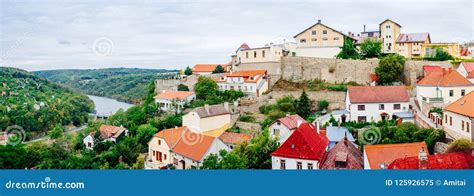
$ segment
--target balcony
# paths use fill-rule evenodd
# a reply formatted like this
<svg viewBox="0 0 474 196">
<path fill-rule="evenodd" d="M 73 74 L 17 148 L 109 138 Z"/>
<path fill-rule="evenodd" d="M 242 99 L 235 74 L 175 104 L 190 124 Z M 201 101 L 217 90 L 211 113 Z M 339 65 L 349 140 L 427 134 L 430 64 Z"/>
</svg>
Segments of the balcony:
<svg viewBox="0 0 474 196">
<path fill-rule="evenodd" d="M 422 100 L 427 103 L 443 103 L 443 98 L 441 97 L 430 98 L 428 97 L 422 97 Z"/>
</svg>

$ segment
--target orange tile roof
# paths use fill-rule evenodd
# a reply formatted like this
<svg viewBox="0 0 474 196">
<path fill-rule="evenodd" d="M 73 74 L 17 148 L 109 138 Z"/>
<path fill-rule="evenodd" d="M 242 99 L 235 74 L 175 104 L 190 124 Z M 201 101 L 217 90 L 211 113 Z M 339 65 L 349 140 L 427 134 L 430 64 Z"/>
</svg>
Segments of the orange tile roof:
<svg viewBox="0 0 474 196">
<path fill-rule="evenodd" d="M 474 78 L 474 71 L 471 71 L 471 73 L 470 71 L 466 77 L 467 78 L 472 79 L 470 78 Z"/>
<path fill-rule="evenodd" d="M 110 138 L 114 136 L 116 136 L 116 134 L 120 134 L 126 129 L 122 127 L 113 126 L 109 125 L 101 125 L 99 129 L 100 133 L 102 138 L 106 139 Z"/>
<path fill-rule="evenodd" d="M 209 136 L 192 132 L 192 131 L 187 130 L 182 134 L 181 138 L 178 142 L 173 149 L 173 152 L 196 161 L 201 161 L 204 157 L 204 156 L 208 151 L 212 144 L 216 138 Z"/>
<path fill-rule="evenodd" d="M 473 118 L 474 118 L 474 91 L 473 91 L 469 93 L 451 104 L 446 107 L 445 110 L 448 111 Z"/>
<path fill-rule="evenodd" d="M 229 144 L 239 144 L 246 141 L 249 142 L 253 137 L 252 135 L 243 133 L 223 132 L 219 137 L 224 143 Z"/>
<path fill-rule="evenodd" d="M 183 134 L 183 132 L 188 128 L 185 126 L 181 126 L 183 127 L 179 127 L 167 129 L 161 131 L 155 134 L 155 137 L 158 137 L 164 139 L 167 144 L 170 148 L 173 148 L 179 140 Z"/>
<path fill-rule="evenodd" d="M 214 71 L 217 66 L 220 65 L 225 69 L 223 70 L 227 70 L 227 68 L 228 64 L 196 64 L 192 69 L 193 72 L 210 72 Z"/>
<path fill-rule="evenodd" d="M 425 142 L 418 142 L 414 143 L 392 144 L 370 145 L 364 145 L 364 154 L 366 155 L 371 169 L 380 169 L 380 165 L 383 163 L 388 167 L 394 160 L 401 158 L 409 157 L 414 156 L 418 156 L 419 150 L 423 148 L 427 149 Z"/>
<path fill-rule="evenodd" d="M 247 77 L 261 75 L 265 75 L 267 71 L 265 70 L 244 70 L 240 71 L 229 73 L 226 74 L 227 77 Z"/>
<path fill-rule="evenodd" d="M 159 94 L 154 97 L 156 99 L 165 99 L 172 100 L 174 99 L 183 100 L 189 96 L 193 95 L 195 93 L 192 91 L 165 91 Z"/>
<path fill-rule="evenodd" d="M 405 86 L 349 86 L 347 92 L 348 90 L 349 98 L 351 103 L 388 103 L 405 102 L 409 102 L 409 96 L 407 90 Z"/>
<path fill-rule="evenodd" d="M 459 73 L 451 68 L 447 69 L 445 69 L 436 71 L 432 71 L 426 76 L 418 82 L 417 86 L 441 86 L 445 87 L 450 86 L 467 86 L 474 85 L 470 81 L 465 78 Z"/>
</svg>

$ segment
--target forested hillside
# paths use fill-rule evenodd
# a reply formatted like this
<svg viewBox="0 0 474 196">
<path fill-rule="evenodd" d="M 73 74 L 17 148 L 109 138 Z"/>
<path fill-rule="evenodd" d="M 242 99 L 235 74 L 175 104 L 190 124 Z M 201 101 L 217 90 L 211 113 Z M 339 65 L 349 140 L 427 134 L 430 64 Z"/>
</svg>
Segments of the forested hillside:
<svg viewBox="0 0 474 196">
<path fill-rule="evenodd" d="M 66 125 L 70 124 L 79 125 L 88 121 L 88 113 L 92 112 L 94 108 L 94 104 L 87 96 L 78 94 L 68 89 L 28 72 L 19 69 L 13 68 L 0 67 L 0 130 L 5 130 L 8 126 L 15 125 L 21 126 L 25 130 L 27 137 L 31 137 L 34 133 L 45 132 L 50 130 L 57 125 Z"/>
<path fill-rule="evenodd" d="M 82 93 L 99 96 L 107 97 L 131 103 L 139 103 L 145 97 L 149 83 L 158 78 L 168 77 L 175 74 L 165 74 L 171 72 L 177 72 L 176 70 L 148 69 L 126 68 L 109 68 L 107 69 L 73 70 L 60 70 L 38 71 L 33 73 L 50 80 L 67 86 Z"/>
</svg>

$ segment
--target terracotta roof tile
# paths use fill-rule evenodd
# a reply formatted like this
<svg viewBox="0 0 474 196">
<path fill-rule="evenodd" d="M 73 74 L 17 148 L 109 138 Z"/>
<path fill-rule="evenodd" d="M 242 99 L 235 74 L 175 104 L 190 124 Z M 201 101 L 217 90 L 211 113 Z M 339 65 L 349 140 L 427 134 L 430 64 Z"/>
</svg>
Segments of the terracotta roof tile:
<svg viewBox="0 0 474 196">
<path fill-rule="evenodd" d="M 243 142 L 250 142 L 250 141 L 253 137 L 252 135 L 243 133 L 223 132 L 219 137 L 225 144 L 239 144 Z"/>
<path fill-rule="evenodd" d="M 380 169 L 380 166 L 382 163 L 388 165 L 398 158 L 402 158 L 414 156 L 418 156 L 419 150 L 423 148 L 427 149 L 425 142 L 418 142 L 414 143 L 394 144 L 369 145 L 365 145 L 364 148 L 365 156 L 366 154 L 371 169 Z"/>
<path fill-rule="evenodd" d="M 164 139 L 167 144 L 170 148 L 173 148 L 179 140 L 183 134 L 183 132 L 188 128 L 185 126 L 181 126 L 183 127 L 179 127 L 167 129 L 161 131 L 155 134 L 155 137 L 158 137 Z"/>
<path fill-rule="evenodd" d="M 474 71 L 474 62 L 463 62 L 461 63 L 462 65 L 460 66 L 463 66 L 468 73 Z"/>
<path fill-rule="evenodd" d="M 459 114 L 464 116 L 468 116 L 469 117 L 474 118 L 474 91 L 473 91 L 462 97 L 456 101 L 452 103 L 445 108 L 445 111 L 447 111 Z"/>
<path fill-rule="evenodd" d="M 227 70 L 228 68 L 228 64 L 196 64 L 192 69 L 193 72 L 210 72 L 214 71 L 217 66 L 220 65 L 225 69 L 223 70 Z"/>
<path fill-rule="evenodd" d="M 305 122 L 306 122 L 305 119 L 304 119 L 297 114 L 292 115 L 286 116 L 276 120 L 276 121 L 271 124 L 279 122 L 286 126 L 289 130 L 293 130 L 297 128 L 298 121 Z"/>
<path fill-rule="evenodd" d="M 433 155 L 429 155 L 427 164 L 425 169 L 474 169 L 474 157 L 471 151 L 466 152 L 458 152 L 442 154 Z M 414 157 L 402 158 L 398 159 L 394 161 L 389 165 L 388 169 L 419 169 L 419 160 L 418 156 L 412 156 Z"/>
<path fill-rule="evenodd" d="M 443 87 L 450 86 L 467 86 L 474 85 L 470 81 L 465 78 L 459 73 L 451 68 L 447 69 L 445 69 L 431 72 L 417 83 L 418 86 L 445 86 Z"/>
<path fill-rule="evenodd" d="M 192 91 L 165 91 L 159 94 L 154 97 L 156 99 L 163 99 L 172 100 L 174 99 L 183 100 L 190 96 L 194 94 L 194 92 Z"/>
<path fill-rule="evenodd" d="M 221 115 L 231 114 L 230 113 L 229 109 L 226 109 L 225 104 L 217 104 L 215 105 L 207 105 L 200 107 L 194 109 L 193 111 L 197 113 L 200 118 L 203 118 Z"/>
<path fill-rule="evenodd" d="M 425 76 L 432 72 L 433 71 L 439 71 L 443 70 L 442 67 L 438 66 L 435 66 L 425 65 L 424 64 L 423 69 Z"/>
<path fill-rule="evenodd" d="M 353 143 L 349 141 L 346 140 L 346 143 L 344 143 L 344 138 L 336 144 L 328 153 L 326 160 L 321 168 L 324 169 L 363 169 L 363 157 L 362 153 L 358 147 Z M 335 161 L 345 161 L 346 163 L 346 168 L 337 168 L 335 164 Z M 340 160 L 343 159 L 345 160 Z"/>
<path fill-rule="evenodd" d="M 180 139 L 173 149 L 173 152 L 196 161 L 201 161 L 204 157 L 204 156 L 208 151 L 212 144 L 216 138 L 208 136 L 201 134 L 195 133 L 191 131 L 187 130 L 188 131 L 184 131 Z"/>
<path fill-rule="evenodd" d="M 471 73 L 470 71 L 466 77 L 467 78 L 472 79 L 470 78 L 474 78 L 474 71 L 471 71 Z"/>
<path fill-rule="evenodd" d="M 103 139 L 107 139 L 112 137 L 116 137 L 120 135 L 122 132 L 126 130 L 125 128 L 121 127 L 114 126 L 108 125 L 101 125 L 99 129 L 101 136 Z"/>
<path fill-rule="evenodd" d="M 409 102 L 409 96 L 405 86 L 349 86 L 348 89 L 349 98 L 351 103 L 384 103 L 405 102 Z"/>
<path fill-rule="evenodd" d="M 326 154 L 326 150 L 329 143 L 328 139 L 322 134 L 318 134 L 315 128 L 312 124 L 308 123 L 303 123 L 290 136 L 277 150 L 272 153 L 272 156 L 277 156 L 282 157 L 313 160 L 318 160 L 322 163 L 324 161 Z"/>
</svg>

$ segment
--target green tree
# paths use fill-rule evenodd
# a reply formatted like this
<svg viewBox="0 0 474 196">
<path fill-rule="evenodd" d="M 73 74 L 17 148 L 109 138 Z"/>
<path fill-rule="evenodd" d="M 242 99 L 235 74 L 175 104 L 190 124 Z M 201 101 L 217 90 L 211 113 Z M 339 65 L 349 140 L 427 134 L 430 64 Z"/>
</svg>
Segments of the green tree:
<svg viewBox="0 0 474 196">
<path fill-rule="evenodd" d="M 448 149 L 447 147 L 447 152 L 462 152 L 473 149 L 474 147 L 474 143 L 467 139 L 458 139 L 449 144 Z"/>
<path fill-rule="evenodd" d="M 328 105 L 329 107 L 329 102 L 326 100 L 320 100 L 318 103 L 318 109 L 320 110 L 327 109 Z"/>
<path fill-rule="evenodd" d="M 378 57 L 381 55 L 382 47 L 382 42 L 378 40 L 366 39 L 360 44 L 361 55 L 365 58 L 373 58 Z"/>
<path fill-rule="evenodd" d="M 53 130 L 52 129 L 49 133 L 48 131 L 48 136 L 52 139 L 57 139 L 63 136 L 63 134 L 64 130 L 63 130 L 62 126 L 58 125 L 56 125 Z"/>
<path fill-rule="evenodd" d="M 224 68 L 220 65 L 217 65 L 215 69 L 214 69 L 212 73 L 224 73 L 225 72 Z"/>
<path fill-rule="evenodd" d="M 205 99 L 203 100 L 209 99 L 216 96 L 218 92 L 218 86 L 216 82 L 212 79 L 207 77 L 202 77 L 201 75 L 198 80 L 194 87 L 194 90 L 196 94 L 196 98 L 199 99 Z"/>
<path fill-rule="evenodd" d="M 358 51 L 354 44 L 354 41 L 350 38 L 346 36 L 344 38 L 344 42 L 340 52 L 338 53 L 336 57 L 342 59 L 361 59 L 361 56 Z"/>
<path fill-rule="evenodd" d="M 145 148 L 140 150 L 141 152 L 145 152 L 147 149 L 148 143 L 156 132 L 159 130 L 150 124 L 143 124 L 138 127 L 137 130 L 136 138 L 137 138 L 139 144 L 140 144 Z"/>
<path fill-rule="evenodd" d="M 447 52 L 446 51 L 438 50 L 434 57 L 435 60 L 440 61 L 454 60 L 454 57 Z"/>
<path fill-rule="evenodd" d="M 193 74 L 192 70 L 189 66 L 187 68 L 186 66 L 185 72 L 184 70 L 185 75 L 189 76 Z"/>
<path fill-rule="evenodd" d="M 177 88 L 178 91 L 189 91 L 189 87 L 183 84 L 179 84 Z"/>
<path fill-rule="evenodd" d="M 376 66 L 375 72 L 377 76 L 379 84 L 385 85 L 390 84 L 394 82 L 399 82 L 403 81 L 404 77 L 404 69 L 405 59 L 403 56 L 396 54 L 390 54 L 380 59 L 378 68 Z"/>
<path fill-rule="evenodd" d="M 306 119 L 311 113 L 311 102 L 308 96 L 305 91 L 303 91 L 299 99 L 296 103 L 296 108 L 295 106 L 296 112 L 297 114 Z"/>
</svg>

